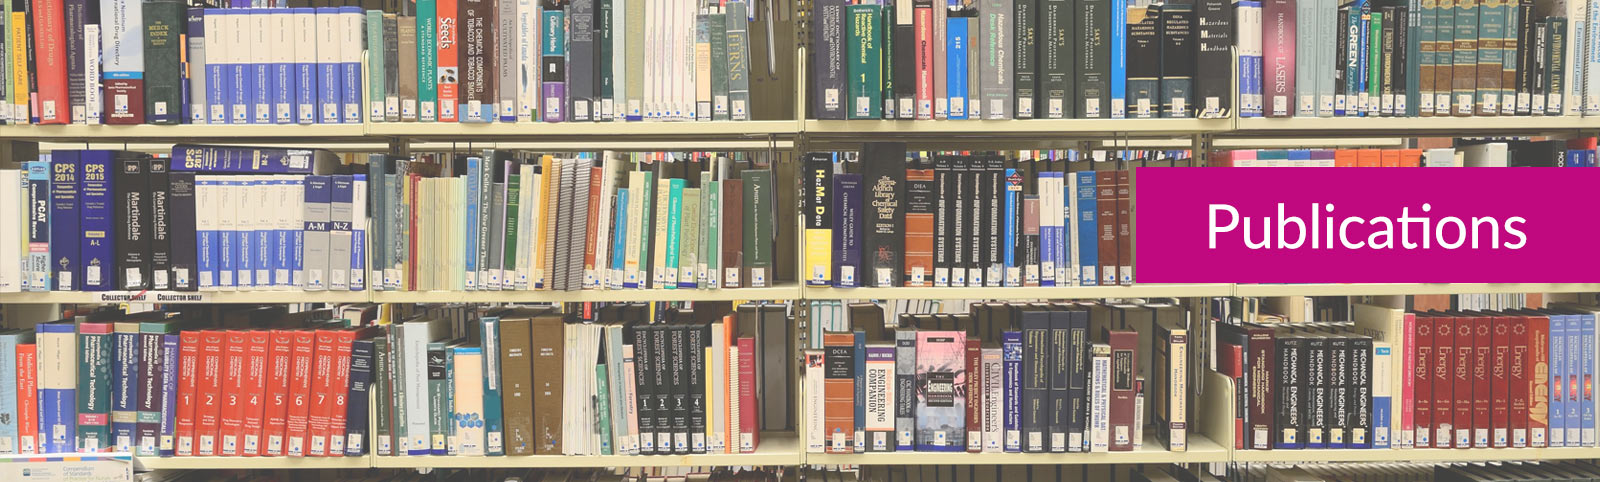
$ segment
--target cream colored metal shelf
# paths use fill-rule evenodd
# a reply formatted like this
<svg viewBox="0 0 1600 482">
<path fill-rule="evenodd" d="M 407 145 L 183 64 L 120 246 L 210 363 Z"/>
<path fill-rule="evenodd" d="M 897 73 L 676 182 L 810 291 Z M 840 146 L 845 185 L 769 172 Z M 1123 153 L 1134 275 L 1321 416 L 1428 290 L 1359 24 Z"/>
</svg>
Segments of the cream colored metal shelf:
<svg viewBox="0 0 1600 482">
<path fill-rule="evenodd" d="M 421 291 L 416 292 L 398 291 L 372 291 L 371 301 L 387 303 L 502 303 L 525 302 L 624 302 L 647 301 L 721 301 L 744 300 L 785 300 L 802 298 L 802 291 L 798 285 L 789 284 L 766 288 L 712 289 L 705 290 L 687 289 L 581 290 L 577 291 Z"/>
<path fill-rule="evenodd" d="M 906 451 L 848 454 L 806 453 L 805 460 L 806 464 L 909 465 L 939 465 L 1074 464 L 1198 463 L 1228 462 L 1229 452 L 1217 443 L 1191 432 L 1189 451 L 1175 452 L 1164 450 L 1153 436 L 1147 437 L 1142 447 L 1130 452 L 1074 453 L 979 453 L 957 452 L 924 452 Z"/>
<path fill-rule="evenodd" d="M 302 141 L 329 142 L 333 141 L 356 142 L 367 141 L 366 124 L 295 124 L 273 125 L 250 124 L 216 125 L 145 125 L 0 125 L 0 139 L 30 140 L 60 142 L 71 141 L 97 141 L 121 140 L 142 143 L 150 143 L 160 140 L 186 140 L 235 143 L 253 140 L 292 139 Z"/>
<path fill-rule="evenodd" d="M 0 303 L 67 304 L 85 304 L 130 302 L 147 303 L 357 303 L 370 301 L 367 291 L 327 291 L 315 292 L 293 291 L 208 291 L 186 292 L 160 291 L 107 291 L 103 292 L 34 292 L 0 293 Z"/>
<path fill-rule="evenodd" d="M 1470 462 L 1487 461 L 1589 459 L 1600 458 L 1600 448 L 1542 448 L 1462 449 L 1319 449 L 1297 450 L 1237 450 L 1233 452 L 1233 462 L 1382 462 L 1393 461 L 1416 462 Z"/>
<path fill-rule="evenodd" d="M 662 138 L 681 141 L 686 137 L 697 139 L 732 139 L 763 138 L 770 135 L 791 136 L 799 132 L 798 123 L 791 120 L 725 122 L 619 122 L 585 123 L 577 122 L 555 123 L 368 123 L 366 131 L 368 135 L 425 139 L 553 138 L 567 140 L 580 137 L 607 137 L 628 140 L 640 138 Z"/>
<path fill-rule="evenodd" d="M 473 456 L 371 456 L 372 467 L 385 468 L 512 468 L 534 467 L 547 468 L 570 467 L 649 467 L 672 466 L 799 466 L 804 460 L 797 437 L 792 433 L 763 433 L 757 451 L 750 454 L 641 455 L 579 456 L 546 455 L 485 457 Z"/>
<path fill-rule="evenodd" d="M 356 456 L 354 457 L 135 457 L 136 466 L 151 470 L 170 469 L 253 469 L 257 470 L 274 469 L 355 469 L 371 467 L 370 456 Z"/>
<path fill-rule="evenodd" d="M 1227 131 L 1233 128 L 1233 118 L 1217 119 L 1045 119 L 1007 120 L 937 120 L 911 121 L 889 120 L 805 120 L 803 132 L 809 136 L 870 138 L 934 136 L 1030 137 L 1057 136 L 1064 138 L 1084 138 L 1126 135 L 1172 135 Z"/>
<path fill-rule="evenodd" d="M 1600 292 L 1600 283 L 1382 283 L 1376 284 L 1237 284 L 1233 296 L 1256 297 L 1287 296 L 1303 295 L 1310 296 L 1406 295 L 1505 293 L 1573 293 Z"/>
<path fill-rule="evenodd" d="M 830 300 L 853 299 L 1082 299 L 1227 296 L 1232 295 L 1233 285 L 1222 283 L 1206 284 L 1139 284 L 1128 286 L 1046 287 L 994 287 L 990 288 L 934 287 L 850 288 L 808 287 L 804 289 L 804 299 Z"/>
<path fill-rule="evenodd" d="M 1399 136 L 1434 135 L 1451 136 L 1527 134 L 1563 132 L 1600 129 L 1600 117 L 1561 116 L 1557 117 L 1428 117 L 1410 118 L 1406 117 L 1314 118 L 1240 118 L 1228 136 L 1264 136 L 1305 135 L 1313 137 L 1326 137 L 1342 135 L 1368 135 Z"/>
</svg>

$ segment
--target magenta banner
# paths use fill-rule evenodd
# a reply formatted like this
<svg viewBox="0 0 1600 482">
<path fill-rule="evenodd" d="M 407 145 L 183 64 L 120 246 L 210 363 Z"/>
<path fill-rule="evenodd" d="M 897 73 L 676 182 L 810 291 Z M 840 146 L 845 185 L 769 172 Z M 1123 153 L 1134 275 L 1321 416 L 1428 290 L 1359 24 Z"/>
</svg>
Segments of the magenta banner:
<svg viewBox="0 0 1600 482">
<path fill-rule="evenodd" d="M 1596 192 L 1600 192 L 1600 170 L 1551 168 L 1168 168 L 1138 168 L 1134 176 L 1136 280 L 1141 283 L 1255 283 L 1600 282 L 1600 255 L 1591 243 L 1600 237 Z"/>
</svg>

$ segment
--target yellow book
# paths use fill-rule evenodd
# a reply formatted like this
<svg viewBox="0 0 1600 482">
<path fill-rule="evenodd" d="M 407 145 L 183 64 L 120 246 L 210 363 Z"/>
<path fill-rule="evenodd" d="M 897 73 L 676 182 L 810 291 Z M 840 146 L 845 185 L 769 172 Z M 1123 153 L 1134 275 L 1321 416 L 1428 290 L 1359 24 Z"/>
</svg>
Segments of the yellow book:
<svg viewBox="0 0 1600 482">
<path fill-rule="evenodd" d="M 545 228 L 547 222 L 549 182 L 553 157 L 545 154 L 540 160 L 540 173 L 535 183 L 535 191 L 534 198 L 535 206 L 532 229 L 533 241 L 531 247 L 532 251 L 531 272 L 532 284 L 534 289 L 547 289 L 544 276 L 545 244 L 546 239 Z"/>
</svg>

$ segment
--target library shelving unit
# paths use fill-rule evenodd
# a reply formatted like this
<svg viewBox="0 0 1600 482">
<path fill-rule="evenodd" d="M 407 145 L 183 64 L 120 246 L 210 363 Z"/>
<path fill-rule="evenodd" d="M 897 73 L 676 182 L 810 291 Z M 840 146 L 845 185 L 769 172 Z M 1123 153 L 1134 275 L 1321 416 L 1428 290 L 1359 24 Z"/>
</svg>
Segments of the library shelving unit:
<svg viewBox="0 0 1600 482">
<path fill-rule="evenodd" d="M 805 458 L 806 464 L 901 465 L 1031 465 L 1040 464 L 1063 465 L 1108 464 L 1220 463 L 1229 461 L 1229 450 L 1199 434 L 1191 433 L 1188 440 L 1190 446 L 1186 452 L 1172 452 L 1158 447 L 1155 436 L 1147 436 L 1142 448 L 1129 452 L 1061 453 L 978 453 L 956 452 L 876 452 L 849 454 L 808 453 Z"/>
<path fill-rule="evenodd" d="M 764 433 L 760 437 L 760 444 L 755 453 L 745 454 L 640 455 L 582 456 L 546 455 L 489 457 L 435 456 L 371 456 L 371 467 L 386 468 L 507 468 L 641 467 L 674 466 L 792 466 L 803 464 L 805 454 L 801 451 L 798 437 L 793 433 Z"/>
<path fill-rule="evenodd" d="M 372 467 L 368 456 L 346 457 L 230 457 L 205 456 L 207 457 L 134 457 L 137 466 L 152 470 L 175 469 L 257 469 L 261 470 L 276 469 L 354 469 Z"/>
<path fill-rule="evenodd" d="M 1232 295 L 1232 285 L 1219 283 L 1205 284 L 1140 284 L 1124 286 L 1046 287 L 1005 287 L 983 288 L 939 287 L 841 288 L 806 286 L 804 299 L 830 300 L 855 299 L 1089 299 L 1175 297 L 1219 297 Z"/>
<path fill-rule="evenodd" d="M 1600 283 L 1359 283 L 1355 284 L 1236 284 L 1233 296 L 1250 297 L 1291 296 L 1299 295 L 1338 296 L 1387 295 L 1530 293 L 1581 293 L 1600 292 Z"/>
<path fill-rule="evenodd" d="M 308 141 L 321 143 L 340 142 L 371 142 L 378 139 L 367 136 L 367 124 L 287 124 L 279 125 L 243 124 L 221 125 L 143 125 L 0 125 L 0 141 L 72 141 L 77 142 L 115 140 L 153 142 L 158 140 L 192 142 L 238 143 L 257 141 Z"/>
<path fill-rule="evenodd" d="M 634 289 L 612 290 L 544 291 L 371 291 L 370 301 L 385 303 L 495 303 L 518 302 L 610 302 L 778 300 L 802 299 L 802 293 L 798 284 L 790 283 L 766 288 L 708 289 Z"/>
<path fill-rule="evenodd" d="M 1303 117 L 1275 118 L 1238 118 L 1228 134 L 1244 136 L 1297 136 L 1328 137 L 1365 135 L 1402 136 L 1433 136 L 1456 137 L 1476 135 L 1551 134 L 1594 132 L 1600 129 L 1600 118 L 1574 116 L 1464 117 L 1436 116 L 1432 117 L 1376 117 L 1311 118 Z"/>
<path fill-rule="evenodd" d="M 203 291 L 187 292 L 165 291 L 115 291 L 87 292 L 72 291 L 68 292 L 32 292 L 0 293 L 0 303 L 35 304 L 85 304 L 130 302 L 141 303 L 212 303 L 235 304 L 252 303 L 265 304 L 302 303 L 361 303 L 369 301 L 369 293 L 362 291 Z"/>
</svg>

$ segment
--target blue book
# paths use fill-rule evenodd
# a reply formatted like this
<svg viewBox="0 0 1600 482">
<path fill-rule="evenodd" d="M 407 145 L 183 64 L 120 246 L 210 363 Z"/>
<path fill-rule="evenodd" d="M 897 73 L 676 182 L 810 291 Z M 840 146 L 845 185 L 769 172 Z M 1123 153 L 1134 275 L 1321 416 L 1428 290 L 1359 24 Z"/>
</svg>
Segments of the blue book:
<svg viewBox="0 0 1600 482">
<path fill-rule="evenodd" d="M 486 443 L 485 448 L 485 455 L 492 456 L 504 455 L 502 405 L 500 379 L 501 368 L 499 360 L 500 347 L 499 340 L 499 317 L 485 316 L 479 319 L 481 323 L 480 336 L 480 344 L 485 354 L 483 358 L 483 368 L 484 384 L 482 401 Z"/>
<path fill-rule="evenodd" d="M 866 347 L 865 332 L 857 329 L 854 333 L 853 361 L 854 365 L 854 432 L 853 436 L 854 452 L 859 453 L 866 452 L 866 438 L 864 430 L 864 423 L 866 419 L 865 406 L 866 387 L 865 373 Z"/>
<path fill-rule="evenodd" d="M 1581 445 L 1581 436 L 1582 426 L 1580 405 L 1583 397 L 1579 392 L 1584 384 L 1580 377 L 1583 370 L 1580 366 L 1583 357 L 1581 353 L 1583 329 L 1581 317 L 1577 315 L 1565 315 L 1566 320 L 1565 379 L 1567 384 L 1565 390 L 1566 399 L 1565 404 L 1564 424 L 1566 432 L 1565 437 L 1567 447 L 1577 447 Z"/>
<path fill-rule="evenodd" d="M 233 185 L 240 197 L 235 197 L 235 212 L 241 215 L 235 221 L 235 245 L 236 250 L 235 265 L 235 278 L 239 287 L 253 287 L 259 284 L 255 277 L 256 259 L 254 255 L 256 238 L 256 227 L 253 217 L 247 220 L 245 214 L 253 214 L 262 201 L 260 181 L 250 177 L 235 181 Z"/>
<path fill-rule="evenodd" d="M 1053 194 L 1059 200 L 1062 217 L 1059 224 L 1052 222 L 1055 231 L 1053 248 L 1055 256 L 1053 260 L 1055 264 L 1055 276 L 1057 285 L 1065 286 L 1072 284 L 1072 272 L 1071 247 L 1075 241 L 1071 238 L 1072 231 L 1070 227 L 1074 190 L 1072 184 L 1074 180 L 1067 174 L 1063 172 L 1055 175 L 1061 179 L 1054 184 L 1060 188 Z M 1070 156 L 1077 156 L 1076 151 L 1068 151 Z"/>
<path fill-rule="evenodd" d="M 160 404 L 161 408 L 158 445 L 159 455 L 166 457 L 175 455 L 175 418 L 177 410 L 176 397 L 178 386 L 179 370 L 175 368 L 179 366 L 180 335 L 176 333 L 163 334 L 161 359 L 163 368 L 161 375 L 162 390 L 160 392 L 163 399 Z"/>
<path fill-rule="evenodd" d="M 1021 452 L 1021 380 L 1022 376 L 1021 367 L 1023 359 L 1022 338 L 1020 331 L 1004 331 L 1001 337 L 1001 342 L 1003 369 L 1003 381 L 1004 405 L 1003 409 L 1004 451 L 1011 453 Z"/>
<path fill-rule="evenodd" d="M 292 148 L 245 147 L 177 144 L 172 149 L 171 161 L 168 166 L 171 172 L 193 172 L 259 174 L 311 174 L 318 158 L 337 161 L 337 156 L 328 150 Z"/>
<path fill-rule="evenodd" d="M 465 194 L 465 234 L 465 287 L 469 290 L 476 290 L 478 268 L 477 264 L 478 242 L 480 205 L 478 205 L 483 188 L 481 165 L 483 161 L 480 157 L 471 156 L 466 159 L 467 166 L 465 175 L 466 179 Z"/>
<path fill-rule="evenodd" d="M 1311 150 L 1298 149 L 1296 150 L 1290 150 L 1286 152 L 1286 158 L 1289 162 L 1289 166 L 1296 167 L 1309 167 L 1311 159 Z"/>
<path fill-rule="evenodd" d="M 37 323 L 36 328 L 37 358 L 39 367 L 38 375 L 39 431 L 41 437 L 38 441 L 40 453 L 70 453 L 76 451 L 77 404 L 76 397 L 77 377 L 73 376 L 78 365 L 75 326 L 70 322 Z"/>
<path fill-rule="evenodd" d="M 1390 438 L 1396 435 L 1389 432 L 1387 428 L 1391 426 L 1391 396 L 1372 396 L 1372 422 L 1371 427 L 1373 427 L 1370 448 L 1379 449 L 1390 449 L 1391 442 Z M 1392 347 L 1386 346 L 1374 346 L 1374 359 L 1381 358 L 1389 358 L 1393 363 Z M 1367 446 L 1350 443 L 1349 448 L 1367 448 Z"/>
<path fill-rule="evenodd" d="M 1110 0 L 1110 15 L 1110 88 L 1111 118 L 1118 119 L 1126 117 L 1126 105 L 1127 61 L 1126 57 L 1127 15 L 1127 0 Z"/>
<path fill-rule="evenodd" d="M 80 218 L 79 202 L 80 150 L 59 150 L 52 152 L 51 162 L 54 175 L 51 179 L 51 212 L 53 217 L 51 224 L 49 256 L 50 269 L 54 270 L 51 289 L 58 291 L 73 291 L 81 280 L 82 274 L 79 270 Z"/>
<path fill-rule="evenodd" d="M 250 123 L 261 124 L 269 124 L 273 122 L 272 99 L 275 87 L 271 84 L 273 67 L 269 61 L 272 52 L 259 52 L 255 50 L 264 45 L 271 45 L 270 37 L 274 31 L 270 23 L 270 16 L 274 10 L 262 8 L 251 8 L 248 17 L 252 46 L 247 74 L 251 77 L 250 86 L 251 112 Z"/>
<path fill-rule="evenodd" d="M 1580 370 L 1578 382 L 1582 388 L 1580 399 L 1580 416 L 1581 432 L 1580 437 L 1581 445 L 1587 447 L 1595 446 L 1595 410 L 1593 392 L 1590 384 L 1594 377 L 1596 322 L 1595 316 L 1591 313 L 1587 314 L 1575 315 L 1579 320 L 1581 333 L 1578 353 L 1582 354 L 1579 361 Z"/>
<path fill-rule="evenodd" d="M 369 405 L 368 401 L 374 374 L 374 340 L 370 338 L 354 340 L 351 344 L 351 352 L 348 370 L 349 383 L 346 410 L 346 427 L 343 455 L 352 457 L 361 456 L 365 451 L 365 442 L 369 425 Z M 330 457 L 339 455 L 336 446 L 330 448 Z M 331 436 L 338 438 L 341 434 L 335 433 Z"/>
<path fill-rule="evenodd" d="M 1016 259 L 1015 245 L 1018 232 L 1018 212 L 1023 181 L 1015 168 L 1006 168 L 1005 173 L 1005 186 L 1003 210 L 1002 257 L 1005 269 L 1004 286 L 1021 286 L 1021 271 Z"/>
<path fill-rule="evenodd" d="M 318 67 L 315 49 L 317 35 L 303 32 L 308 27 L 314 30 L 317 25 L 315 8 L 303 7 L 305 8 L 290 8 L 289 13 L 299 35 L 296 39 L 296 50 L 293 62 L 294 92 L 294 118 L 297 123 L 306 124 L 317 122 L 318 100 Z M 310 52 L 302 52 L 304 46 L 313 46 Z"/>
<path fill-rule="evenodd" d="M 1551 378 L 1550 387 L 1550 404 L 1547 437 L 1549 447 L 1566 447 L 1565 401 L 1566 347 L 1567 325 L 1565 316 L 1549 315 L 1550 325 L 1549 373 Z"/>
<path fill-rule="evenodd" d="M 1097 219 L 1096 184 L 1096 173 L 1092 171 L 1080 171 L 1075 173 L 1076 179 L 1077 212 L 1075 220 L 1068 221 L 1078 223 L 1078 250 L 1079 254 L 1080 284 L 1084 286 L 1094 286 L 1098 284 Z"/>
<path fill-rule="evenodd" d="M 13 454 L 16 450 L 16 446 L 11 444 L 18 440 L 19 433 L 27 428 L 20 428 L 18 424 L 18 414 L 17 397 L 9 395 L 17 393 L 16 356 L 16 348 L 18 344 L 32 343 L 35 335 L 31 332 L 17 331 L 0 335 L 0 360 L 7 360 L 11 362 L 0 363 L 0 394 L 8 394 L 0 397 L 0 441 L 5 441 Z M 37 427 L 33 427 L 31 433 L 37 433 Z"/>
<path fill-rule="evenodd" d="M 613 289 L 622 288 L 622 274 L 625 269 L 625 255 L 628 221 L 629 189 L 617 189 L 616 213 L 612 241 L 610 268 L 610 284 Z"/>
<path fill-rule="evenodd" d="M 1358 51 L 1362 54 L 1358 56 L 1358 72 L 1356 86 L 1359 90 L 1359 98 L 1366 99 L 1369 83 L 1372 79 L 1368 78 L 1369 60 L 1369 45 L 1371 12 L 1366 6 L 1366 1 L 1358 1 L 1351 6 L 1351 11 L 1359 16 L 1360 31 L 1357 40 Z M 1368 99 L 1364 102 L 1358 104 L 1357 115 L 1366 116 L 1369 104 L 1379 103 L 1379 99 Z M 1347 113 L 1350 108 L 1347 104 Z"/>
<path fill-rule="evenodd" d="M 1040 270 L 1041 274 L 1040 281 L 1040 286 L 1048 286 L 1065 285 L 1067 280 L 1057 280 L 1055 274 L 1058 258 L 1056 238 L 1062 234 L 1059 227 L 1042 221 L 1039 226 L 1040 257 L 1041 263 Z M 1060 172 L 1044 171 L 1038 173 L 1040 187 L 1053 185 L 1052 179 L 1061 179 L 1064 174 Z M 1041 203 L 1054 198 L 1046 195 L 1040 195 Z M 1041 217 L 1047 211 L 1048 207 L 1040 206 Z"/>
<path fill-rule="evenodd" d="M 197 217 L 196 224 L 197 275 L 201 289 L 210 289 L 218 286 L 220 259 L 220 234 L 215 225 L 216 202 L 221 188 L 219 180 L 213 176 L 195 176 Z"/>
<path fill-rule="evenodd" d="M 946 21 L 946 47 L 947 59 L 946 63 L 947 87 L 949 107 L 946 119 L 967 119 L 968 67 L 968 18 L 951 16 Z"/>
<path fill-rule="evenodd" d="M 227 73 L 230 58 L 224 54 L 227 35 L 220 33 L 232 27 L 228 23 L 229 10 L 214 8 L 205 8 L 203 13 L 205 29 L 214 33 L 206 37 L 205 46 L 208 52 L 204 71 L 206 88 L 205 97 L 208 111 L 205 115 L 209 124 L 225 124 L 229 122 L 231 110 L 228 100 L 228 93 L 231 89 Z"/>
<path fill-rule="evenodd" d="M 367 203 L 365 199 L 361 199 L 367 192 L 367 176 L 363 174 L 353 174 L 352 179 L 352 192 L 357 199 L 352 201 L 352 221 L 349 227 L 350 232 L 349 285 L 349 291 L 363 291 L 366 287 L 365 279 L 366 267 L 366 239 Z"/>
<path fill-rule="evenodd" d="M 295 123 L 295 106 L 297 102 L 297 66 L 294 60 L 294 53 L 289 49 L 274 49 L 271 54 L 269 75 L 271 84 L 272 122 L 279 124 Z M 272 10 L 268 21 L 273 35 L 273 43 L 279 45 L 290 45 L 294 43 L 292 26 L 294 20 L 291 9 L 278 8 Z"/>
<path fill-rule="evenodd" d="M 113 194 L 111 177 L 113 158 L 112 152 L 101 150 L 81 151 L 80 158 L 83 169 L 80 184 L 81 208 L 80 223 L 81 231 L 80 258 L 84 270 L 81 290 L 86 291 L 107 291 L 115 286 L 115 263 L 113 259 Z"/>
<path fill-rule="evenodd" d="M 343 43 L 340 49 L 341 78 L 339 84 L 341 89 L 340 98 L 342 102 L 342 123 L 362 123 L 362 50 L 363 34 L 361 26 L 365 23 L 365 14 L 361 7 L 338 7 L 340 31 Z M 484 30 L 491 33 L 495 30 L 491 27 Z M 376 77 L 381 79 L 381 73 Z"/>
<path fill-rule="evenodd" d="M 22 286 L 24 291 L 49 291 L 51 287 L 50 246 L 51 229 L 50 224 L 51 218 L 50 207 L 52 198 L 51 169 L 51 160 L 23 162 L 23 167 L 26 172 L 27 221 L 28 257 L 23 269 L 24 275 Z"/>
<path fill-rule="evenodd" d="M 112 442 L 116 452 L 131 452 L 136 439 L 138 405 L 137 401 L 140 390 L 140 341 L 139 324 L 131 322 L 116 322 L 112 336 L 113 356 L 111 368 L 111 418 Z"/>
<path fill-rule="evenodd" d="M 305 257 L 305 226 L 303 217 L 304 207 L 300 206 L 301 211 L 291 217 L 303 222 L 298 225 L 292 225 L 290 229 L 290 244 L 287 250 L 289 257 L 289 267 L 291 274 L 291 285 L 295 287 L 303 287 L 305 283 L 304 275 Z M 291 196 L 303 202 L 306 198 L 305 191 L 308 186 L 304 177 L 293 177 L 288 180 L 291 186 Z M 291 203 L 292 206 L 298 206 L 300 203 Z"/>
<path fill-rule="evenodd" d="M 341 123 L 343 118 L 341 110 L 343 100 L 341 52 L 340 38 L 338 30 L 340 23 L 341 7 L 317 7 L 316 12 L 316 25 L 319 32 L 317 46 L 317 100 L 320 123 Z"/>
</svg>

